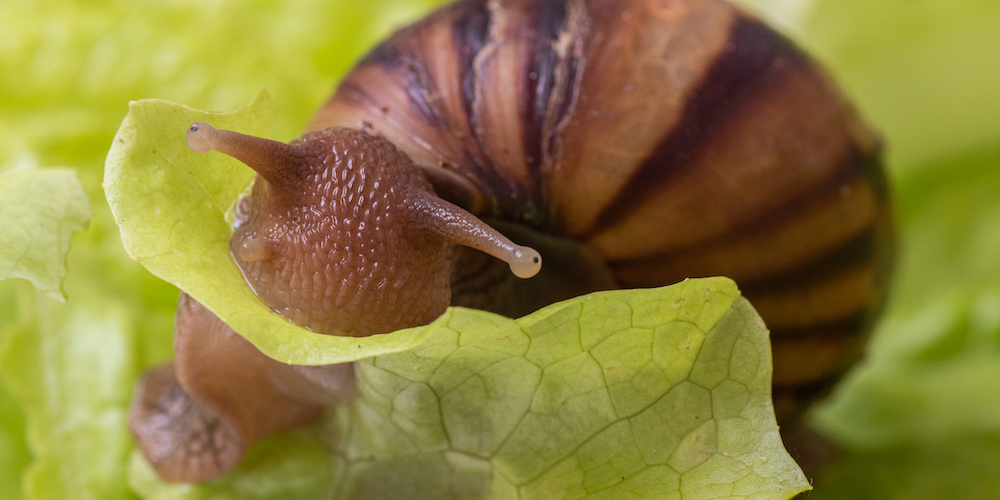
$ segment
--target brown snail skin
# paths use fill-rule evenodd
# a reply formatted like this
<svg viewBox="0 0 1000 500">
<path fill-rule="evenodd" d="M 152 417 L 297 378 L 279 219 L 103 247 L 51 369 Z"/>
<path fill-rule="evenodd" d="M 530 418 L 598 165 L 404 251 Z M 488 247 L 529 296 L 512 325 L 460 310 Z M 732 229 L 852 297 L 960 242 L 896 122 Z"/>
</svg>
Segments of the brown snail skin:
<svg viewBox="0 0 1000 500">
<path fill-rule="evenodd" d="M 250 195 L 240 203 L 230 250 L 260 300 L 295 323 L 329 334 L 366 335 L 429 322 L 451 302 L 516 316 L 557 300 L 598 289 L 663 286 L 691 277 L 723 275 L 733 278 L 770 327 L 774 362 L 774 400 L 779 422 L 790 418 L 829 387 L 860 357 L 867 334 L 885 299 L 893 252 L 893 226 L 879 143 L 821 68 L 789 42 L 748 14 L 720 0 L 465 0 L 446 6 L 381 43 L 348 74 L 301 139 L 287 145 L 196 125 L 187 135 L 193 150 L 215 149 L 239 158 L 260 174 Z M 250 441 L 317 416 L 324 405 L 351 398 L 354 378 L 348 367 L 292 368 L 260 356 L 239 375 L 191 376 L 199 362 L 185 362 L 188 341 L 178 341 L 176 366 L 147 374 L 133 406 L 132 429 L 149 459 L 165 478 L 186 481 L 208 478 L 232 468 Z M 242 339 L 192 299 L 182 298 L 177 321 L 178 337 L 224 338 L 197 342 L 225 345 L 212 360 L 243 356 Z M 149 454 L 152 421 L 184 434 L 175 440 L 184 473 L 172 475 Z M 546 263 L 537 277 L 522 281 L 479 249 L 536 272 L 536 255 L 499 234 L 537 249 Z M 259 390 L 238 397 L 201 388 L 213 384 L 241 393 L 242 377 L 254 377 Z M 188 421 L 225 421 L 206 439 Z M 263 406 L 288 410 L 279 418 L 244 410 Z M 192 463 L 221 464 L 194 475 Z M 225 449 L 190 444 L 241 442 Z M 357 272 L 340 275 L 338 265 Z"/>
<path fill-rule="evenodd" d="M 279 363 L 264 355 L 199 303 L 182 292 L 175 323 L 175 362 L 147 372 L 137 387 L 129 417 L 130 427 L 142 452 L 164 479 L 180 482 L 192 482 L 218 477 L 238 464 L 250 444 L 268 435 L 305 424 L 319 417 L 325 407 L 350 400 L 355 394 L 352 365 L 346 364 L 321 367 L 298 367 Z"/>
</svg>

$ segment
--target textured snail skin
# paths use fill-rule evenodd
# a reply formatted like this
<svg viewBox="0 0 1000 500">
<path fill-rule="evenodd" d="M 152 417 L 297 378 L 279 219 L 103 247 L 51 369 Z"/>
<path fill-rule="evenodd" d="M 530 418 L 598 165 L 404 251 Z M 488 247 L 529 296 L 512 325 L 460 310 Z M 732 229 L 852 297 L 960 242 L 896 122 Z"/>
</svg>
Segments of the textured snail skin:
<svg viewBox="0 0 1000 500">
<path fill-rule="evenodd" d="M 444 312 L 449 302 L 448 273 L 449 258 L 445 241 L 419 233 L 410 220 L 432 188 L 417 168 L 389 142 L 355 130 L 311 132 L 291 145 L 311 149 L 297 154 L 304 162 L 294 167 L 296 174 L 279 186 L 272 182 L 257 182 L 238 218 L 230 247 L 248 282 L 264 303 L 293 322 L 320 332 L 365 336 L 429 322 Z"/>
<path fill-rule="evenodd" d="M 327 334 L 366 335 L 429 322 L 451 302 L 517 316 L 554 301 L 594 290 L 667 285 L 689 277 L 724 275 L 733 278 L 772 330 L 775 408 L 780 423 L 789 421 L 860 357 L 866 336 L 885 299 L 893 252 L 893 230 L 885 177 L 879 166 L 879 143 L 820 68 L 785 39 L 745 13 L 719 0 L 466 0 L 444 7 L 375 48 L 344 80 L 310 125 L 311 133 L 288 145 L 226 132 L 194 125 L 187 140 L 195 151 L 216 149 L 239 158 L 260 173 L 250 196 L 240 202 L 231 251 L 249 283 L 264 303 L 296 323 Z M 137 394 L 130 423 L 142 449 L 163 477 L 184 482 L 212 477 L 234 466 L 251 441 L 315 417 L 323 405 L 350 398 L 354 376 L 343 367 L 293 368 L 264 357 L 193 299 L 183 298 L 178 325 L 178 362 L 147 375 Z M 537 248 L 548 264 L 535 280 L 517 280 L 503 264 L 477 250 L 511 254 L 516 246 L 474 218 L 488 220 L 517 241 Z M 285 408 L 280 417 L 261 417 L 255 408 Z M 239 375 L 225 374 L 226 366 L 240 366 Z M 164 449 L 180 451 L 157 462 Z"/>
</svg>

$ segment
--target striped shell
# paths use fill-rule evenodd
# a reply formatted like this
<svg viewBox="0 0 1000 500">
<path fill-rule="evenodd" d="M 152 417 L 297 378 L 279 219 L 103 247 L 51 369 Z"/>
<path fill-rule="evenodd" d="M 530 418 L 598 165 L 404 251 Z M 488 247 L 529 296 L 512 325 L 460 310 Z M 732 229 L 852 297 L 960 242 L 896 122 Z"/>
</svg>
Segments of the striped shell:
<svg viewBox="0 0 1000 500">
<path fill-rule="evenodd" d="M 775 400 L 779 414 L 831 384 L 860 356 L 866 334 L 883 301 L 891 268 L 893 231 L 885 178 L 879 164 L 879 143 L 821 69 L 791 43 L 748 14 L 719 0 L 466 0 L 445 7 L 391 37 L 360 62 L 314 119 L 312 129 L 329 126 L 361 127 L 390 139 L 424 169 L 440 194 L 480 216 L 505 219 L 580 242 L 603 258 L 620 287 L 656 287 L 691 277 L 723 275 L 733 278 L 772 330 Z"/>
</svg>

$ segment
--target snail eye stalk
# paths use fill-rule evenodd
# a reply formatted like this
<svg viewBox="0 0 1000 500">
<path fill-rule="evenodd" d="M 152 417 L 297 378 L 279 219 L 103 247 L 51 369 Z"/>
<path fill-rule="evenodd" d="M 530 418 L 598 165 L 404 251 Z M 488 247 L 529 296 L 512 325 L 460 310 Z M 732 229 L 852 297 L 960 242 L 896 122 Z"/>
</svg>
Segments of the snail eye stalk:
<svg viewBox="0 0 1000 500">
<path fill-rule="evenodd" d="M 185 134 L 185 140 L 189 148 L 196 153 L 205 153 L 214 150 L 232 157 L 242 162 L 255 171 L 269 183 L 276 188 L 290 187 L 293 182 L 291 173 L 302 171 L 302 156 L 290 145 L 277 141 L 215 128 L 205 122 L 196 122 L 189 126 Z"/>
</svg>

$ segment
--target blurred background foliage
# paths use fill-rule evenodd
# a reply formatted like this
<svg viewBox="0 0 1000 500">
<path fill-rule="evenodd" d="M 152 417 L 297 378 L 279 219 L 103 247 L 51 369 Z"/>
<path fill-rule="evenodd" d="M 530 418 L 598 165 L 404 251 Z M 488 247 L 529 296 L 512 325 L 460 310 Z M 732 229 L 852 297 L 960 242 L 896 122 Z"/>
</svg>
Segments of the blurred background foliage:
<svg viewBox="0 0 1000 500">
<path fill-rule="evenodd" d="M 114 0 L 90 1 L 24 0 L 0 3 L 0 173 L 47 166 L 70 166 L 78 171 L 95 212 L 88 231 L 77 233 L 69 257 L 65 305 L 38 294 L 20 280 L 0 281 L 0 371 L 6 379 L 0 387 L 0 498 L 124 498 L 133 497 L 123 481 L 130 444 L 123 423 L 130 385 L 142 368 L 169 358 L 176 290 L 154 278 L 125 255 L 100 186 L 105 155 L 130 100 L 157 97 L 203 109 L 228 110 L 247 102 L 262 85 L 275 93 L 274 137 L 285 141 L 295 136 L 347 67 L 382 35 L 427 11 L 441 0 L 294 0 Z M 889 308 L 872 341 L 868 357 L 814 413 L 813 426 L 843 449 L 817 480 L 810 498 L 989 498 L 1000 490 L 1000 311 L 1000 3 L 995 0 L 741 0 L 822 60 L 864 114 L 884 135 L 901 233 L 897 278 Z"/>
</svg>

